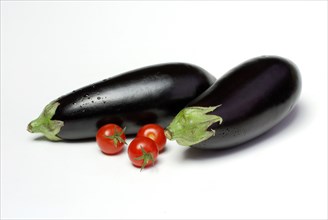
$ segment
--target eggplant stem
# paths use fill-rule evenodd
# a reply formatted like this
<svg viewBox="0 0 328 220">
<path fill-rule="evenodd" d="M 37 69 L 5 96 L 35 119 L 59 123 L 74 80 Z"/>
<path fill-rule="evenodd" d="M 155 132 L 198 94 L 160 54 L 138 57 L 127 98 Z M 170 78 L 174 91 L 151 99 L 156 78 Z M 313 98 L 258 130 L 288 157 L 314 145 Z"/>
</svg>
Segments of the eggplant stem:
<svg viewBox="0 0 328 220">
<path fill-rule="evenodd" d="M 223 121 L 222 117 L 212 114 L 206 114 L 212 112 L 220 106 L 219 104 L 218 106 L 202 107 L 199 106 L 187 107 L 180 111 L 166 129 L 165 132 L 166 137 L 170 140 L 176 140 L 178 144 L 185 146 L 190 146 L 201 142 L 206 140 L 215 135 L 215 130 L 207 130 L 212 124 L 217 123 L 221 124 Z"/>
<path fill-rule="evenodd" d="M 56 110 L 60 104 L 59 102 L 53 101 L 48 104 L 38 118 L 32 121 L 28 124 L 27 130 L 32 133 L 41 133 L 47 138 L 52 141 L 58 141 L 62 139 L 57 136 L 57 135 L 60 131 L 62 126 L 64 126 L 64 122 L 59 120 L 51 120 L 56 111 Z"/>
</svg>

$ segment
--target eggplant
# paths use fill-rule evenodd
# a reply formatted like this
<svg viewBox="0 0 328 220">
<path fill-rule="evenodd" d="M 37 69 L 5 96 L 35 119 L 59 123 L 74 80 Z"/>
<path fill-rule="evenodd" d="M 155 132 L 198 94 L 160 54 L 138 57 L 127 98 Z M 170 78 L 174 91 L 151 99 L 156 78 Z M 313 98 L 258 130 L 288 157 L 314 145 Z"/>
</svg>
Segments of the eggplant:
<svg viewBox="0 0 328 220">
<path fill-rule="evenodd" d="M 39 117 L 28 124 L 28 131 L 35 133 L 42 133 L 50 140 L 77 140 L 95 138 L 97 132 L 100 127 L 109 123 L 113 123 L 126 128 L 125 135 L 135 135 L 141 126 L 150 123 L 155 123 L 160 125 L 166 127 L 176 114 L 182 109 L 191 101 L 207 89 L 216 81 L 215 77 L 200 67 L 191 64 L 183 63 L 166 63 L 145 67 L 127 72 L 84 87 L 58 98 L 47 105 Z"/>
<path fill-rule="evenodd" d="M 166 129 L 165 133 L 168 139 L 172 140 L 176 140 L 178 144 L 195 148 L 204 149 L 223 149 L 237 146 L 254 138 L 264 133 L 273 127 L 286 117 L 293 108 L 300 94 L 301 88 L 301 77 L 298 69 L 291 61 L 281 57 L 275 56 L 263 56 L 254 58 L 243 63 L 229 71 L 202 94 L 191 102 L 182 110 L 177 115 Z"/>
</svg>

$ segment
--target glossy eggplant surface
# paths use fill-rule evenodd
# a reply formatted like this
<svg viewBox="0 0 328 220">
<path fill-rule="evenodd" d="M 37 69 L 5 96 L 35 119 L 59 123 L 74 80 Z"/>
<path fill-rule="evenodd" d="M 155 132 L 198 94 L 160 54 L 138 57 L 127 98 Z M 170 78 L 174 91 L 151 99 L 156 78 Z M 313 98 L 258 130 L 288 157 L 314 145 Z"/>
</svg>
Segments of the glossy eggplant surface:
<svg viewBox="0 0 328 220">
<path fill-rule="evenodd" d="M 156 123 L 166 127 L 176 114 L 182 109 L 191 101 L 207 89 L 215 82 L 215 78 L 205 70 L 197 66 L 183 63 L 167 63 L 146 67 L 124 73 L 79 89 L 72 92 L 57 99 L 46 106 L 40 117 L 30 123 L 27 129 L 31 132 L 42 132 L 49 140 L 77 140 L 89 138 L 94 138 L 98 129 L 102 126 L 108 123 L 114 123 L 125 128 L 126 135 L 134 135 L 142 125 L 149 123 Z"/>
<path fill-rule="evenodd" d="M 258 136 L 269 130 L 286 117 L 292 110 L 300 94 L 301 88 L 301 78 L 297 67 L 290 61 L 284 58 L 273 56 L 262 56 L 245 62 L 231 70 L 197 98 L 190 103 L 180 112 L 166 129 L 166 134 L 169 139 L 175 139 L 179 144 L 202 149 L 218 149 L 229 148 L 241 144 Z"/>
</svg>

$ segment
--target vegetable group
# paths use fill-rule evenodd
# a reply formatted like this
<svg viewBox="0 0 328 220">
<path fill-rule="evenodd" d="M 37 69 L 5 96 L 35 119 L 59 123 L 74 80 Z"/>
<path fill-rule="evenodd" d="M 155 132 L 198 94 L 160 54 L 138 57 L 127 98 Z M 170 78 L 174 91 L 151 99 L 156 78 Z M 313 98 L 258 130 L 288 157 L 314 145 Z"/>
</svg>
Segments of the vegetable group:
<svg viewBox="0 0 328 220">
<path fill-rule="evenodd" d="M 46 106 L 40 116 L 28 125 L 28 131 L 42 133 L 50 140 L 76 140 L 90 138 L 96 138 L 99 147 L 103 153 L 110 155 L 116 154 L 122 151 L 126 142 L 126 135 L 137 135 L 128 146 L 128 157 L 134 165 L 142 169 L 155 163 L 159 153 L 165 148 L 167 138 L 171 140 L 176 140 L 178 144 L 201 149 L 221 149 L 233 147 L 248 141 L 262 134 L 272 128 L 287 116 L 292 110 L 300 94 L 301 88 L 301 78 L 298 70 L 292 62 L 284 58 L 273 56 L 262 56 L 247 61 L 231 70 L 220 79 L 215 82 L 214 77 L 199 67 L 193 65 L 181 63 L 164 64 L 147 67 L 128 72 L 79 89 L 57 99 Z"/>
<path fill-rule="evenodd" d="M 137 167 L 141 167 L 141 170 L 150 165 L 154 165 L 157 159 L 160 149 L 163 150 L 165 146 L 166 140 L 164 133 L 164 129 L 160 126 L 156 124 L 147 124 L 139 129 L 137 137 L 129 144 L 128 153 L 129 158 L 133 164 Z M 98 130 L 96 138 L 98 145 L 103 153 L 109 155 L 113 155 L 121 152 L 123 148 L 126 143 L 126 137 L 124 133 L 125 129 L 123 129 L 119 126 L 115 124 L 106 124 Z"/>
<path fill-rule="evenodd" d="M 150 123 L 155 123 L 160 125 L 165 128 L 173 118 L 181 109 L 215 82 L 215 78 L 203 69 L 194 65 L 181 63 L 172 63 L 170 64 L 161 64 L 130 71 L 76 90 L 49 103 L 38 118 L 32 121 L 28 126 L 28 131 L 34 133 L 38 132 L 43 134 L 49 139 L 54 141 L 61 140 L 77 140 L 95 137 L 98 129 L 104 125 L 110 123 L 114 123 L 122 127 L 126 127 L 125 135 L 135 135 L 141 126 Z"/>
<path fill-rule="evenodd" d="M 252 59 L 242 64 L 231 70 L 208 89 L 184 108 L 177 115 L 166 129 L 165 133 L 168 139 L 175 140 L 181 145 L 189 146 L 202 149 L 219 149 L 231 147 L 241 144 L 264 133 L 285 118 L 293 108 L 300 93 L 301 89 L 301 80 L 299 72 L 295 65 L 288 60 L 280 57 L 268 56 L 264 56 Z"/>
</svg>

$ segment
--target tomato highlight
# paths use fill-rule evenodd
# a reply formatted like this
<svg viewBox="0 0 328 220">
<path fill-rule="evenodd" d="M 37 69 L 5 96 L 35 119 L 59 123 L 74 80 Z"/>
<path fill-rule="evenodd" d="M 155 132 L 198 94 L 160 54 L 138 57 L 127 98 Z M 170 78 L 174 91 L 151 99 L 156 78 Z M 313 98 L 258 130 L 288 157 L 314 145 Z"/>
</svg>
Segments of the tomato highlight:
<svg viewBox="0 0 328 220">
<path fill-rule="evenodd" d="M 156 124 L 147 124 L 140 128 L 137 134 L 137 137 L 146 137 L 152 139 L 156 144 L 160 152 L 164 150 L 166 142 L 166 137 L 164 131 L 164 130 L 160 125 Z"/>
</svg>

